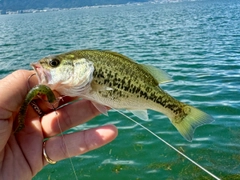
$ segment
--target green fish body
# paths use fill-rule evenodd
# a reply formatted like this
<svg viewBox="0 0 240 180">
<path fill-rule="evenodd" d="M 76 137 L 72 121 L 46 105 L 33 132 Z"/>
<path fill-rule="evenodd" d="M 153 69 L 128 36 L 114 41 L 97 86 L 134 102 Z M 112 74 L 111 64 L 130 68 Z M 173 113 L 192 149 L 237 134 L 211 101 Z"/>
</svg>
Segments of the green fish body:
<svg viewBox="0 0 240 180">
<path fill-rule="evenodd" d="M 162 90 L 158 85 L 171 80 L 166 73 L 150 65 L 139 64 L 127 57 L 118 53 L 109 51 L 87 50 L 77 50 L 66 53 L 53 56 L 49 56 L 42 59 L 32 65 L 36 72 L 39 80 L 39 83 L 47 86 L 63 95 L 70 96 L 78 96 L 92 101 L 99 111 L 105 114 L 107 110 L 105 106 L 116 109 L 125 109 L 129 110 L 142 119 L 148 120 L 147 109 L 158 111 L 166 115 L 184 138 L 191 142 L 193 136 L 194 130 L 199 126 L 213 121 L 213 118 L 209 115 L 195 108 L 184 103 L 180 102 Z"/>
</svg>

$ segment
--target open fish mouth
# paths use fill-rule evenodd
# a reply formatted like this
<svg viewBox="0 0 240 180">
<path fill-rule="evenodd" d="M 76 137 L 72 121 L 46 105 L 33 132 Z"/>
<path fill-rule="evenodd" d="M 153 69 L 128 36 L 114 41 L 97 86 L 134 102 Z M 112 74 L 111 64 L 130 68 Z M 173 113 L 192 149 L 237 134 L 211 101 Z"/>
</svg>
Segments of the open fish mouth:
<svg viewBox="0 0 240 180">
<path fill-rule="evenodd" d="M 44 70 L 40 63 L 32 63 L 31 65 L 36 73 L 38 80 L 39 84 L 48 84 L 47 72 L 45 71 Z"/>
</svg>

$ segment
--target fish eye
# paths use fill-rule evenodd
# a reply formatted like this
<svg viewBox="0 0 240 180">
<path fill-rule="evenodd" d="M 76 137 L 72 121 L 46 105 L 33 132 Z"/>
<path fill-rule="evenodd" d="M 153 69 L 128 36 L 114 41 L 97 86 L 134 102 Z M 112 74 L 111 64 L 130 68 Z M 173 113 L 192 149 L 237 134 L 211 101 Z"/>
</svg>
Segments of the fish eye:
<svg viewBox="0 0 240 180">
<path fill-rule="evenodd" d="M 55 58 L 53 60 L 52 58 L 49 62 L 49 65 L 52 67 L 56 67 L 60 64 L 60 60 Z"/>
</svg>

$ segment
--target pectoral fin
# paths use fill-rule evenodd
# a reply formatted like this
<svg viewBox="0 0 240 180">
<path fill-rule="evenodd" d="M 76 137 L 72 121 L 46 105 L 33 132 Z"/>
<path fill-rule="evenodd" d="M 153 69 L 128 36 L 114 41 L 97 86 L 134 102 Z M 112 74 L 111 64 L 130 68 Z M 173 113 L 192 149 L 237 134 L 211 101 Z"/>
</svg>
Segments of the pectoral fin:
<svg viewBox="0 0 240 180">
<path fill-rule="evenodd" d="M 111 87 L 105 86 L 106 85 L 101 85 L 97 83 L 96 83 L 94 80 L 91 84 L 92 89 L 96 91 L 110 91 L 115 90 Z"/>
</svg>

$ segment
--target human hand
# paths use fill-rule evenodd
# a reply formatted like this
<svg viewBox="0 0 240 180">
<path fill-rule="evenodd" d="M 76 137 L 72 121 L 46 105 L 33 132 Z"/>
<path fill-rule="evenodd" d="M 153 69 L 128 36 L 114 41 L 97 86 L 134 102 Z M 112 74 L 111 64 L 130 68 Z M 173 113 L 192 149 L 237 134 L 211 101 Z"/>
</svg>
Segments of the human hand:
<svg viewBox="0 0 240 180">
<path fill-rule="evenodd" d="M 51 137 L 46 143 L 45 149 L 48 157 L 55 161 L 58 161 L 70 157 L 85 153 L 92 150 L 100 147 L 112 141 L 117 135 L 117 131 L 116 127 L 112 125 L 108 125 L 91 129 L 84 131 L 62 136 L 52 137 L 70 128 L 87 121 L 99 114 L 98 110 L 94 107 L 90 101 L 84 100 L 78 102 L 60 109 L 56 112 L 49 109 L 44 101 L 38 100 L 37 101 L 38 106 L 42 109 L 45 114 L 41 119 L 31 106 L 28 107 L 27 114 L 25 120 L 25 127 L 19 132 L 14 134 L 13 129 L 14 125 L 17 121 L 17 116 L 19 108 L 29 90 L 28 85 L 28 78 L 33 72 L 31 71 L 19 70 L 8 76 L 0 81 L 0 179 L 7 180 L 15 179 L 22 180 L 32 179 L 44 166 L 48 164 L 43 155 L 43 139 L 46 138 Z M 37 84 L 37 80 L 35 77 L 31 79 L 31 87 Z M 66 103 L 67 99 L 64 100 Z"/>
</svg>

